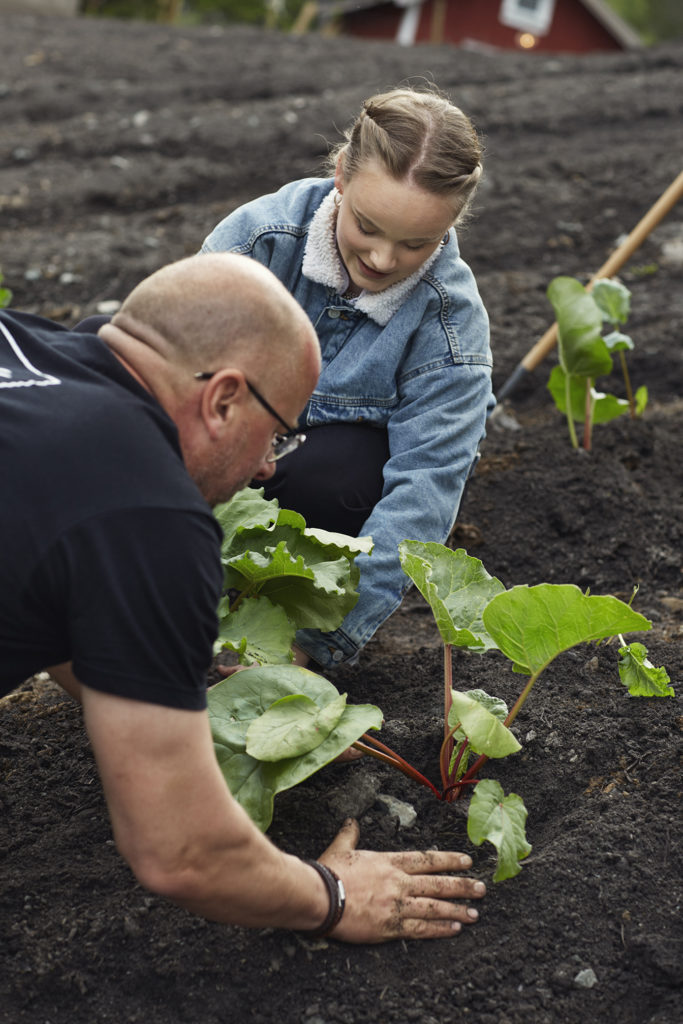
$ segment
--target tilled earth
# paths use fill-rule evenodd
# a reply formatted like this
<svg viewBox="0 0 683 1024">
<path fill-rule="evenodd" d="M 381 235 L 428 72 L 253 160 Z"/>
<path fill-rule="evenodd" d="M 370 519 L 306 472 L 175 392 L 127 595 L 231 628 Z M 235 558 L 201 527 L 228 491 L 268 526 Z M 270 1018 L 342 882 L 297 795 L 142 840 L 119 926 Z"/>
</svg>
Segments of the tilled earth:
<svg viewBox="0 0 683 1024">
<path fill-rule="evenodd" d="M 485 1024 L 678 1024 L 683 1017 L 681 923 L 681 701 L 630 698 L 617 677 L 615 643 L 568 652 L 551 665 L 515 724 L 524 751 L 487 771 L 525 799 L 532 852 L 518 878 L 489 888 L 480 923 L 453 941 L 354 947 L 277 932 L 252 932 L 203 922 L 140 889 L 114 849 L 97 775 L 77 709 L 48 679 L 35 678 L 0 704 L 0 1024 L 222 1024 L 226 1022 Z M 462 244 L 490 313 L 498 389 L 553 319 L 544 288 L 560 272 L 587 280 L 681 171 L 683 47 L 663 46 L 636 54 L 540 57 L 275 35 L 244 28 L 169 29 L 140 24 L 5 15 L 2 21 L 3 61 L 0 76 L 0 266 L 18 307 L 70 323 L 123 296 L 141 277 L 170 260 L 195 252 L 212 226 L 233 207 L 290 179 L 318 173 L 327 148 L 369 93 L 407 80 L 434 79 L 471 115 L 486 138 L 487 174 Z M 594 454 L 574 453 L 545 387 L 554 354 L 529 374 L 494 417 L 453 538 L 505 583 L 567 582 L 627 599 L 639 584 L 635 605 L 654 625 L 641 639 L 680 693 L 683 676 L 681 609 L 683 211 L 678 207 L 656 229 L 620 273 L 632 293 L 633 383 L 648 385 L 651 401 L 643 419 L 596 427 Z M 271 836 L 285 848 L 311 856 L 321 851 L 348 812 L 360 816 L 364 845 L 382 849 L 436 846 L 469 850 L 478 875 L 491 882 L 493 855 L 468 843 L 461 805 L 445 805 L 374 762 L 330 767 L 278 800 Z M 440 730 L 440 639 L 419 595 L 412 594 L 352 666 L 332 677 L 356 701 L 377 703 L 385 713 L 384 739 L 434 778 Z M 479 686 L 513 702 L 520 680 L 498 657 L 456 654 L 457 687 Z M 403 826 L 377 797 L 383 793 L 414 805 L 415 823 Z"/>
</svg>

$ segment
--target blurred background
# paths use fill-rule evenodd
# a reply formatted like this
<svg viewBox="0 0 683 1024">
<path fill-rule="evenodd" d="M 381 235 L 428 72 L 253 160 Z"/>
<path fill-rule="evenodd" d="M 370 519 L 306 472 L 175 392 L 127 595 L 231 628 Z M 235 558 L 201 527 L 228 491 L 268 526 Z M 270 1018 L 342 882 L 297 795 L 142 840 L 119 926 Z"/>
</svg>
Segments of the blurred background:
<svg viewBox="0 0 683 1024">
<path fill-rule="evenodd" d="M 396 13 L 390 8 L 399 9 L 405 22 L 416 21 L 421 7 L 423 18 L 428 13 L 431 23 L 431 42 L 449 41 L 439 37 L 450 6 L 460 6 L 464 9 L 476 3 L 480 10 L 487 5 L 478 0 L 399 0 L 386 0 L 382 3 L 370 3 L 365 0 L 356 0 L 352 3 L 340 0 L 205 0 L 0 0 L 0 12 L 7 10 L 27 12 L 82 14 L 90 16 L 133 18 L 190 25 L 211 22 L 238 22 L 254 24 L 285 31 L 349 31 L 349 22 L 372 9 L 375 21 L 387 21 Z M 613 12 L 631 28 L 645 45 L 683 38 L 683 3 L 679 0 L 584 0 L 584 6 L 604 20 L 609 20 L 609 12 Z M 543 18 L 544 13 L 562 5 L 553 0 L 504 0 L 499 6 L 512 11 L 516 8 Z M 529 45 L 521 40 L 520 46 Z"/>
</svg>

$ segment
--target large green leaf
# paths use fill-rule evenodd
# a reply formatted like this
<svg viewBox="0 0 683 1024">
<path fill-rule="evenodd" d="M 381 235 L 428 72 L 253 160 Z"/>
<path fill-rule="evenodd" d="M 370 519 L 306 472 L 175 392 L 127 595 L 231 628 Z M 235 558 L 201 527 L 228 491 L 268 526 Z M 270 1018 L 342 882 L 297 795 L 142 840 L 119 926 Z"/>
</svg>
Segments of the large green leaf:
<svg viewBox="0 0 683 1024">
<path fill-rule="evenodd" d="M 305 754 L 273 763 L 258 760 L 246 752 L 247 734 L 250 725 L 276 702 L 287 696 L 302 694 L 322 708 L 330 705 L 340 696 L 335 687 L 322 677 L 296 666 L 272 666 L 245 670 L 235 674 L 210 689 L 208 695 L 209 715 L 218 763 L 232 793 L 259 828 L 266 831 L 272 819 L 274 798 L 277 794 L 299 783 L 334 759 L 369 729 L 380 729 L 383 716 L 379 708 L 371 705 L 347 705 L 335 727 L 319 746 Z"/>
<path fill-rule="evenodd" d="M 311 538 L 323 547 L 333 553 L 335 557 L 342 555 L 350 559 L 361 553 L 371 554 L 373 547 L 372 537 L 368 536 L 354 537 L 317 528 L 306 527 L 303 518 L 291 510 L 281 509 L 277 521 L 277 526 L 298 525 L 292 516 L 301 521 L 304 536 Z"/>
<path fill-rule="evenodd" d="M 438 543 L 404 540 L 399 545 L 399 554 L 402 567 L 415 584 L 432 609 L 436 623 L 444 643 L 482 651 L 495 648 L 496 644 L 489 635 L 482 620 L 482 612 L 493 596 L 505 590 L 503 584 L 487 572 L 480 561 L 468 555 L 464 549 L 452 550 Z"/>
<path fill-rule="evenodd" d="M 612 370 L 612 359 L 601 335 L 603 316 L 592 295 L 573 277 L 559 276 L 552 280 L 546 292 L 555 311 L 558 327 L 558 351 L 560 362 L 566 372 L 573 376 L 595 377 L 607 374 Z"/>
<path fill-rule="evenodd" d="M 357 587 L 361 572 L 349 558 L 361 551 L 371 551 L 371 538 L 352 538 L 299 528 L 305 522 L 299 515 L 288 510 L 281 510 L 276 523 L 267 529 L 259 527 L 242 529 L 222 551 L 225 568 L 225 588 L 265 595 L 284 608 L 296 628 L 318 628 L 324 631 L 336 629 L 358 600 Z"/>
<path fill-rule="evenodd" d="M 219 607 L 219 633 L 214 646 L 215 654 L 224 648 L 237 652 L 241 665 L 290 663 L 293 659 L 292 650 L 296 631 L 285 611 L 265 598 L 247 598 L 242 601 L 234 611 L 229 610 L 227 599 L 223 600 Z"/>
<path fill-rule="evenodd" d="M 279 506 L 276 500 L 267 501 L 264 497 L 264 488 L 259 489 L 248 487 L 236 493 L 230 501 L 214 507 L 213 512 L 223 531 L 226 542 L 229 543 L 235 535 L 245 529 L 258 526 L 266 528 L 277 521 Z"/>
<path fill-rule="evenodd" d="M 522 870 L 518 860 L 524 859 L 531 852 L 532 846 L 526 841 L 525 830 L 527 811 L 521 798 L 515 794 L 506 795 L 497 780 L 485 779 L 477 783 L 469 805 L 467 830 L 469 838 L 478 847 L 486 840 L 492 843 L 498 851 L 497 869 L 493 877 L 494 883 L 516 876 Z"/>
<path fill-rule="evenodd" d="M 626 686 L 632 696 L 649 697 L 675 697 L 675 692 L 670 683 L 670 676 L 664 667 L 657 668 L 649 661 L 647 648 L 640 643 L 634 642 L 620 648 L 618 669 L 621 682 Z"/>
<path fill-rule="evenodd" d="M 329 735 L 341 718 L 346 705 L 346 694 L 341 694 L 328 705 L 321 707 L 312 699 L 302 694 L 295 694 L 286 696 L 274 702 L 267 711 L 250 724 L 247 732 L 246 745 L 247 753 L 258 760 L 272 762 L 305 754 L 319 746 Z"/>
<path fill-rule="evenodd" d="M 493 598 L 483 612 L 484 625 L 499 648 L 514 663 L 516 670 L 535 676 L 560 653 L 578 644 L 624 633 L 651 629 L 651 622 L 614 596 L 589 596 L 573 585 L 557 585 L 544 583 L 533 587 L 517 586 Z"/>
<path fill-rule="evenodd" d="M 449 726 L 459 723 L 473 751 L 478 754 L 483 754 L 491 758 L 502 758 L 521 749 L 521 745 L 510 730 L 503 724 L 498 715 L 488 710 L 480 700 L 466 693 L 451 690 L 452 705 L 449 715 Z"/>
</svg>

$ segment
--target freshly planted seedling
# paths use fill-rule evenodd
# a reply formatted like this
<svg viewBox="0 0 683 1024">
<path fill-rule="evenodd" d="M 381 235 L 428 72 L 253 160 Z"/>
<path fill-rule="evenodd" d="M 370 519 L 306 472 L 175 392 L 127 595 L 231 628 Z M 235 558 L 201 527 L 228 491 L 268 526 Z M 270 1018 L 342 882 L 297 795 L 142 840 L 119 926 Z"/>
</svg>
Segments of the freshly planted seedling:
<svg viewBox="0 0 683 1024">
<path fill-rule="evenodd" d="M 624 352 L 634 347 L 631 338 L 619 329 L 626 323 L 630 309 L 630 291 L 621 284 L 607 279 L 596 281 L 591 293 L 575 278 L 559 276 L 550 283 L 547 293 L 555 312 L 558 328 L 558 348 L 559 364 L 551 372 L 548 387 L 559 410 L 565 414 L 572 446 L 578 448 L 575 422 L 584 422 L 583 448 L 591 449 L 593 425 L 607 422 L 629 411 L 632 416 L 641 414 L 647 403 L 647 389 L 642 387 L 633 395 Z M 614 395 L 597 391 L 594 384 L 596 378 L 612 373 L 614 354 L 619 355 L 628 398 L 623 400 Z M 606 335 L 602 335 L 603 321 L 613 329 Z"/>
<path fill-rule="evenodd" d="M 496 780 L 479 780 L 479 773 L 490 758 L 502 758 L 522 748 L 510 728 L 542 673 L 559 654 L 581 643 L 651 628 L 650 622 L 614 596 L 589 596 L 573 585 L 518 586 L 508 590 L 463 550 L 452 551 L 444 546 L 405 540 L 399 547 L 402 564 L 432 608 L 444 644 L 445 728 L 440 761 L 441 791 L 373 737 L 365 735 L 356 745 L 425 784 L 442 800 L 452 801 L 474 787 L 468 811 L 468 835 L 476 845 L 488 839 L 497 849 L 498 861 L 494 882 L 515 876 L 520 869 L 519 861 L 531 851 L 524 832 L 527 809 L 517 794 L 506 795 Z M 452 688 L 451 647 L 457 645 L 481 653 L 497 650 L 509 659 L 514 671 L 529 677 L 510 711 L 503 702 L 479 690 L 461 693 Z M 469 767 L 470 754 L 479 755 Z"/>
<path fill-rule="evenodd" d="M 612 330 L 604 336 L 604 340 L 611 354 L 618 354 L 628 401 L 630 416 L 634 418 L 643 412 L 648 400 L 647 388 L 642 386 L 633 394 L 626 358 L 626 352 L 632 350 L 634 346 L 630 336 L 623 333 L 621 329 L 627 322 L 630 311 L 631 292 L 622 284 L 610 279 L 599 279 L 593 286 L 592 295 L 602 313 L 603 320 L 611 326 Z"/>
<path fill-rule="evenodd" d="M 657 668 L 649 661 L 647 648 L 642 644 L 635 642 L 627 645 L 620 635 L 622 645 L 619 649 L 619 673 L 621 681 L 628 689 L 631 696 L 642 697 L 660 697 L 675 696 L 675 692 L 670 683 L 670 678 L 664 666 Z"/>
</svg>

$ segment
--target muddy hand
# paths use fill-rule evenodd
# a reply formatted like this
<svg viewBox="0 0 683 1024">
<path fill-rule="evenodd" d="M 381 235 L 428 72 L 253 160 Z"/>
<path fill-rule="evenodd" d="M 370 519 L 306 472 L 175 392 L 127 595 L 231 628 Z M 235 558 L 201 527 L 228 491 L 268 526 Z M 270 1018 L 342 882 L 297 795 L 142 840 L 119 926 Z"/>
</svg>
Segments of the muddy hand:
<svg viewBox="0 0 683 1024">
<path fill-rule="evenodd" d="M 335 871 L 343 881 L 346 892 L 346 907 L 341 921 L 332 934 L 334 938 L 350 942 L 378 942 L 399 938 L 429 938 L 452 937 L 460 932 L 462 925 L 474 923 L 478 918 L 478 912 L 462 901 L 481 898 L 486 892 L 483 882 L 449 873 L 469 870 L 473 863 L 466 854 L 444 851 L 380 853 L 356 849 L 360 833 L 358 823 L 353 819 L 347 819 L 337 836 L 319 859 Z"/>
</svg>

